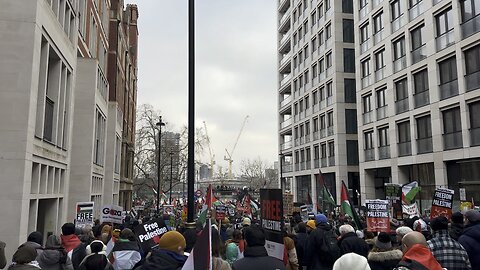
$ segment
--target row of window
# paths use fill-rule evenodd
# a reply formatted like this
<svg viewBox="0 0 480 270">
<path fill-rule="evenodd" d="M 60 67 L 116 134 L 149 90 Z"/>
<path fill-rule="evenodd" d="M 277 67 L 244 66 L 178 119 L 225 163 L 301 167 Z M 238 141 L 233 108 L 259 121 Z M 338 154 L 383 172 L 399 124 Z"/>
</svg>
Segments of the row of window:
<svg viewBox="0 0 480 270">
<path fill-rule="evenodd" d="M 58 21 L 63 29 L 69 40 L 73 43 L 75 43 L 75 39 L 76 35 L 75 34 L 77 30 L 76 25 L 76 16 L 75 12 L 76 8 L 75 4 L 73 0 L 45 0 L 50 6 Z"/>
</svg>

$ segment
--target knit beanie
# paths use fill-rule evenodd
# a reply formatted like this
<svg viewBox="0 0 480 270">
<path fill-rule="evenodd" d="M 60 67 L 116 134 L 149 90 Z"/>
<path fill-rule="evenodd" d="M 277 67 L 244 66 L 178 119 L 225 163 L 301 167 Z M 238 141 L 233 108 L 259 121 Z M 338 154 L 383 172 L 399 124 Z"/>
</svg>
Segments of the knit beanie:
<svg viewBox="0 0 480 270">
<path fill-rule="evenodd" d="M 464 222 L 464 217 L 462 213 L 460 212 L 455 212 L 454 214 L 453 212 L 451 219 L 452 223 L 463 224 Z"/>
<path fill-rule="evenodd" d="M 375 242 L 375 246 L 380 249 L 383 250 L 388 250 L 392 248 L 391 240 L 390 236 L 386 233 L 384 232 L 380 232 L 378 236 L 376 237 Z"/>
<path fill-rule="evenodd" d="M 366 258 L 360 255 L 353 253 L 347 253 L 339 258 L 334 264 L 333 266 L 333 270 L 353 270 L 351 269 L 360 270 L 369 270 L 371 269 Z"/>
<path fill-rule="evenodd" d="M 404 226 L 402 226 L 396 229 L 396 234 L 401 236 L 403 239 L 403 235 L 404 236 L 408 233 L 413 231 L 410 227 Z"/>
<path fill-rule="evenodd" d="M 310 228 L 311 229 L 315 229 L 316 225 L 314 220 L 308 220 L 306 224 L 306 226 Z"/>
<path fill-rule="evenodd" d="M 39 231 L 35 231 L 31 233 L 30 233 L 27 239 L 27 241 L 32 242 L 34 242 L 42 246 L 43 244 L 43 237 L 42 233 L 38 232 Z"/>
<path fill-rule="evenodd" d="M 62 235 L 66 236 L 75 234 L 75 225 L 72 223 L 66 223 L 61 227 L 62 233 Z"/>
<path fill-rule="evenodd" d="M 183 235 L 176 231 L 169 231 L 162 236 L 161 237 L 159 241 L 159 248 L 162 249 L 171 251 L 175 252 L 179 252 L 181 250 L 185 249 L 186 245 L 186 241 Z"/>
<path fill-rule="evenodd" d="M 324 214 L 317 214 L 315 217 L 316 224 L 324 223 L 328 223 L 328 220 Z"/>
<path fill-rule="evenodd" d="M 26 264 L 31 262 L 35 260 L 37 255 L 37 253 L 36 249 L 32 247 L 27 245 L 22 245 L 24 246 L 20 246 L 13 256 L 12 261 L 18 264 Z"/>
<path fill-rule="evenodd" d="M 465 213 L 465 217 L 470 221 L 468 222 L 473 223 L 480 222 L 480 212 L 479 212 L 475 210 L 469 210 Z"/>
<path fill-rule="evenodd" d="M 448 230 L 448 222 L 447 218 L 443 216 L 440 216 L 433 219 L 430 224 L 431 228 L 433 231 Z"/>
</svg>

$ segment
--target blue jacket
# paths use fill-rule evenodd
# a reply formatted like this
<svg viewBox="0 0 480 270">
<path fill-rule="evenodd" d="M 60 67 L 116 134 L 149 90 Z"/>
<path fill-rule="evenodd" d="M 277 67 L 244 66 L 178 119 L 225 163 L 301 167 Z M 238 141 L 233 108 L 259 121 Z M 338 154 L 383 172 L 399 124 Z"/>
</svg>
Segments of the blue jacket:
<svg viewBox="0 0 480 270">
<path fill-rule="evenodd" d="M 479 257 L 480 251 L 480 222 L 473 225 L 467 225 L 464 229 L 462 234 L 457 241 L 464 247 L 468 254 L 472 268 L 472 270 L 480 270 L 480 255 Z"/>
</svg>

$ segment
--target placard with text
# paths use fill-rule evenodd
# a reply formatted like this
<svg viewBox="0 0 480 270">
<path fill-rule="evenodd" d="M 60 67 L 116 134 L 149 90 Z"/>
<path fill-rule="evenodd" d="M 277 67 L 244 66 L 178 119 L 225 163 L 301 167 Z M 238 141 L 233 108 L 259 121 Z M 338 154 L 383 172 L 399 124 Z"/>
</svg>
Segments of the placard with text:
<svg viewBox="0 0 480 270">
<path fill-rule="evenodd" d="M 169 231 L 163 219 L 159 219 L 157 218 L 143 224 L 138 225 L 135 229 L 135 234 L 144 252 L 148 252 L 152 248 L 158 245 L 160 239 L 162 235 Z"/>
<path fill-rule="evenodd" d="M 266 242 L 265 246 L 269 256 L 275 257 L 283 261 L 284 252 L 283 231 L 284 222 L 283 221 L 283 198 L 281 189 L 260 189 L 261 226 L 265 232 Z"/>
<path fill-rule="evenodd" d="M 440 216 L 444 216 L 448 218 L 449 219 L 451 218 L 452 212 L 453 200 L 454 190 L 449 189 L 445 188 L 437 188 L 435 191 L 432 202 L 432 205 L 430 215 L 430 219 L 433 219 Z"/>
<path fill-rule="evenodd" d="M 389 208 L 389 200 L 366 200 L 367 214 L 367 227 L 368 231 L 375 232 L 385 232 L 390 233 Z"/>
<path fill-rule="evenodd" d="M 93 226 L 94 224 L 94 202 L 77 202 L 76 209 L 76 214 L 75 223 L 76 227 L 82 228 L 86 226 L 87 225 Z"/>
</svg>

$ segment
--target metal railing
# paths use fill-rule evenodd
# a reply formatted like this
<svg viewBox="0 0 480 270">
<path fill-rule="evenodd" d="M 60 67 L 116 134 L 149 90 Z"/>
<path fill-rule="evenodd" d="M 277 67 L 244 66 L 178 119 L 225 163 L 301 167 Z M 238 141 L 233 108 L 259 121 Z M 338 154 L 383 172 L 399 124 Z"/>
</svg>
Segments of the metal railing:
<svg viewBox="0 0 480 270">
<path fill-rule="evenodd" d="M 478 32 L 480 32 L 480 16 L 478 15 L 473 18 L 461 24 L 462 38 L 465 38 Z"/>
<path fill-rule="evenodd" d="M 363 124 L 367 124 L 373 122 L 373 111 L 371 111 L 363 113 L 363 117 L 362 115 L 363 120 Z"/>
<path fill-rule="evenodd" d="M 384 79 L 384 72 L 385 68 L 383 67 L 379 69 L 378 69 L 374 72 L 375 80 L 375 82 L 377 82 L 383 79 Z"/>
<path fill-rule="evenodd" d="M 438 52 L 454 44 L 455 42 L 454 32 L 452 28 L 451 30 L 447 32 L 436 38 L 436 51 Z"/>
<path fill-rule="evenodd" d="M 395 103 L 396 111 L 397 114 L 405 112 L 409 110 L 409 100 L 408 98 L 404 98 L 404 99 L 396 101 Z"/>
<path fill-rule="evenodd" d="M 375 149 L 373 148 L 371 149 L 365 149 L 364 151 L 365 161 L 370 161 L 375 160 Z"/>
<path fill-rule="evenodd" d="M 398 143 L 398 156 L 407 156 L 411 155 L 411 141 L 406 141 L 408 142 L 404 142 Z"/>
<path fill-rule="evenodd" d="M 433 151 L 433 148 L 432 137 L 429 137 L 425 138 L 417 139 L 417 152 L 418 154 L 429 153 Z"/>
<path fill-rule="evenodd" d="M 458 95 L 459 91 L 458 90 L 458 82 L 456 78 L 455 80 L 439 85 L 440 94 L 440 98 L 441 100 L 454 96 Z"/>
<path fill-rule="evenodd" d="M 461 131 L 457 131 L 455 132 L 443 134 L 444 150 L 447 150 L 460 148 L 463 146 L 462 133 Z"/>
<path fill-rule="evenodd" d="M 379 159 L 386 159 L 390 158 L 390 146 L 388 145 L 384 145 L 386 146 L 382 146 L 378 147 L 379 153 Z"/>
<path fill-rule="evenodd" d="M 429 93 L 428 88 L 427 90 L 417 93 L 414 94 L 414 107 L 417 108 L 424 106 L 429 104 Z"/>
<path fill-rule="evenodd" d="M 380 120 L 386 118 L 388 115 L 388 105 L 385 105 L 385 106 L 377 108 L 376 112 L 377 120 Z"/>
<path fill-rule="evenodd" d="M 405 68 L 407 63 L 406 62 L 406 55 L 403 55 L 403 56 L 395 60 L 394 61 L 394 72 L 397 72 Z"/>
<path fill-rule="evenodd" d="M 471 128 L 470 130 L 470 134 L 471 146 L 476 146 L 480 145 L 480 128 L 478 127 L 476 128 Z"/>
<path fill-rule="evenodd" d="M 466 88 L 466 92 L 471 91 L 480 88 L 480 71 L 479 71 L 472 73 L 465 76 Z"/>
<path fill-rule="evenodd" d="M 404 14 L 402 14 L 393 21 L 392 22 L 392 32 L 394 32 L 398 30 L 403 26 L 407 23 L 406 22 Z"/>
<path fill-rule="evenodd" d="M 423 1 L 419 2 L 417 4 L 410 8 L 409 13 L 409 20 L 411 21 L 413 20 L 422 14 L 425 10 L 424 11 Z"/>
<path fill-rule="evenodd" d="M 427 55 L 426 44 L 425 44 L 420 47 L 416 49 L 411 52 L 412 54 L 412 64 L 418 63 L 419 62 L 427 58 Z"/>
</svg>

